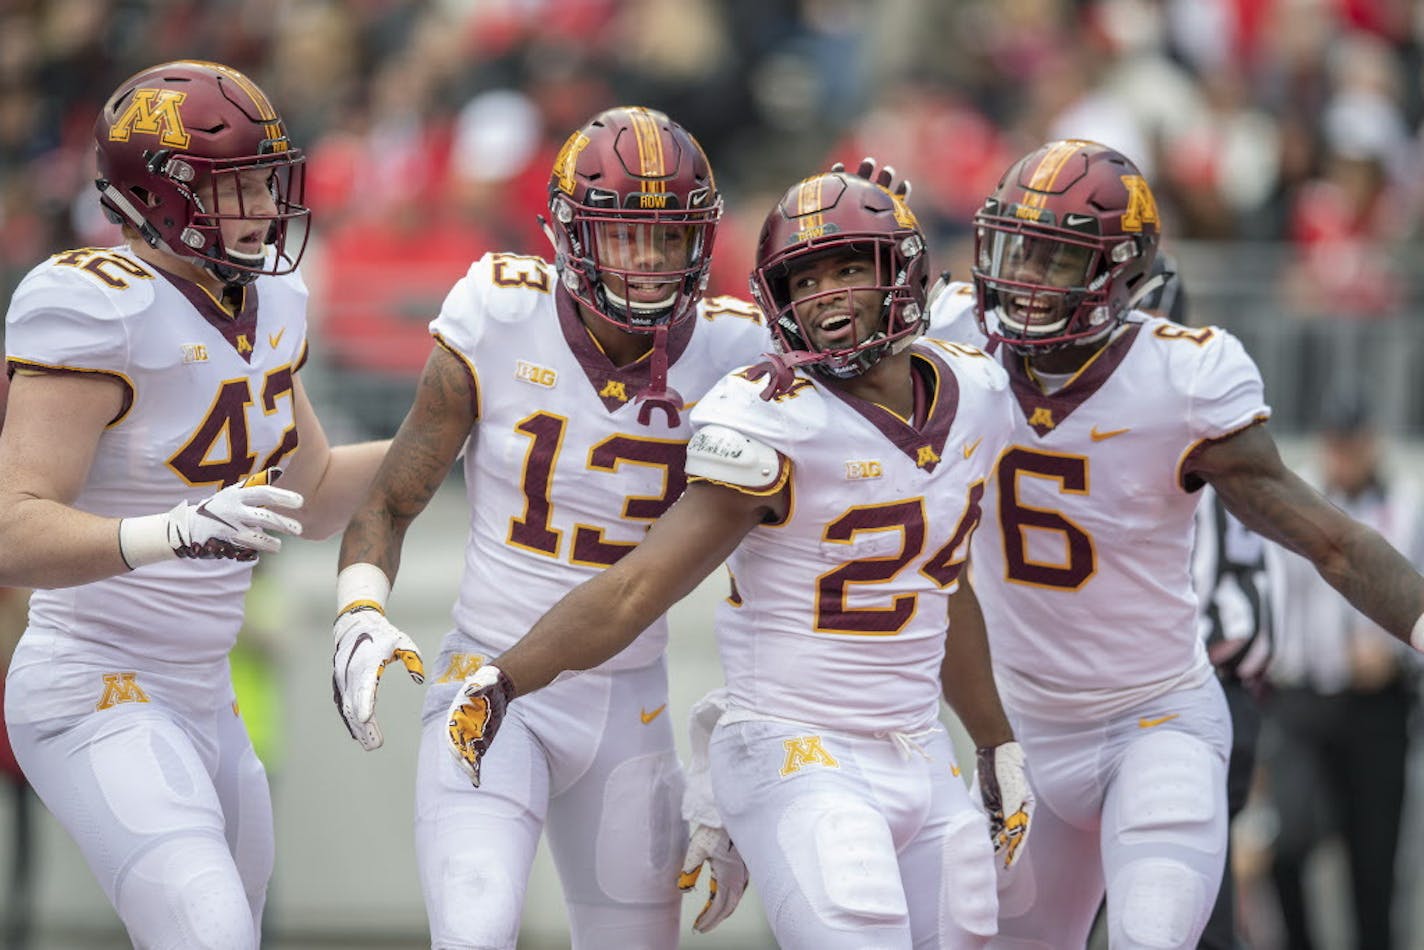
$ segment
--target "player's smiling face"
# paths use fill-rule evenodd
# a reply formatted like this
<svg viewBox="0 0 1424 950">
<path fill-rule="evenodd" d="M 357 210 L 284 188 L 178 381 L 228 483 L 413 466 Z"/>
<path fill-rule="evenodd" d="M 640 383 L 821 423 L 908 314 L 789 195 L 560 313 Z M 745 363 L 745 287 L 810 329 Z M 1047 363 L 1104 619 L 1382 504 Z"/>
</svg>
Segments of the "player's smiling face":
<svg viewBox="0 0 1424 950">
<path fill-rule="evenodd" d="M 847 349 L 869 338 L 881 329 L 883 294 L 875 289 L 878 282 L 874 255 L 848 249 L 814 258 L 792 266 L 788 275 L 788 289 L 796 317 L 813 349 L 819 351 Z"/>
<path fill-rule="evenodd" d="M 1013 235 L 1001 238 L 1007 245 L 1000 256 L 1003 262 L 1001 277 L 1023 287 L 1003 291 L 1004 305 L 1009 323 L 1029 335 L 1045 335 L 1059 331 L 1067 317 L 1065 295 L 1058 291 L 1085 286 L 1087 271 L 1096 253 L 1092 248 L 1047 238 L 1024 235 Z"/>
<path fill-rule="evenodd" d="M 605 288 L 619 299 L 629 301 L 633 306 L 652 307 L 670 306 L 681 284 L 685 269 L 689 267 L 695 242 L 694 228 L 684 224 L 645 224 L 612 221 L 595 225 L 594 234 L 600 268 L 604 271 Z"/>
</svg>

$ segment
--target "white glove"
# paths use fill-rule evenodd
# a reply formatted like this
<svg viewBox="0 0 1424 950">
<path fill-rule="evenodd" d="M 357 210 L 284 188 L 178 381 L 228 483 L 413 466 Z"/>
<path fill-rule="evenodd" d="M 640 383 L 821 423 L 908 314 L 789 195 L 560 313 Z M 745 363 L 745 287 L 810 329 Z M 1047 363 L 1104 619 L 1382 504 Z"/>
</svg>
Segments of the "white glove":
<svg viewBox="0 0 1424 950">
<path fill-rule="evenodd" d="M 692 925 L 695 930 L 702 933 L 709 932 L 734 911 L 740 900 L 748 882 L 748 870 L 725 829 L 698 825 L 692 831 L 684 862 L 678 880 L 678 888 L 685 892 L 691 891 L 698 880 L 704 863 L 709 865 L 708 900 Z"/>
<path fill-rule="evenodd" d="M 907 179 L 896 180 L 896 171 L 893 166 L 887 164 L 877 172 L 877 160 L 868 156 L 863 158 L 855 173 L 859 177 L 879 185 L 887 190 L 899 195 L 903 200 L 908 200 L 912 190 L 911 182 Z M 842 162 L 836 162 L 830 169 L 832 173 L 843 173 L 847 170 Z"/>
<path fill-rule="evenodd" d="M 465 680 L 464 686 L 454 697 L 447 713 L 448 747 L 462 770 L 475 787 L 479 787 L 481 762 L 501 724 L 508 704 L 518 694 L 510 678 L 495 666 L 485 664 Z"/>
<path fill-rule="evenodd" d="M 271 553 L 280 550 L 282 540 L 265 532 L 272 530 L 300 536 L 302 524 L 262 506 L 297 510 L 305 503 L 301 494 L 272 486 L 281 473 L 281 469 L 269 468 L 233 485 L 225 487 L 197 505 L 183 501 L 166 513 L 121 519 L 119 532 L 121 554 L 130 569 L 176 557 L 208 559 L 229 558 L 245 561 L 255 560 L 259 553 Z"/>
<path fill-rule="evenodd" d="M 392 660 L 401 660 L 414 683 L 421 684 L 424 680 L 423 660 L 418 648 L 411 638 L 391 624 L 379 607 L 371 603 L 361 603 L 340 614 L 334 624 L 335 651 L 333 657 L 333 699 L 350 733 L 367 752 L 383 745 L 383 736 L 374 715 L 377 689 L 384 670 Z"/>
<path fill-rule="evenodd" d="M 1008 869 L 1013 865 L 1028 837 L 1036 800 L 1026 774 L 1024 753 L 1018 742 L 1012 741 L 990 748 L 976 750 L 976 769 L 972 785 L 979 792 L 989 823 L 996 859 L 1001 860 L 1003 868 Z"/>
</svg>

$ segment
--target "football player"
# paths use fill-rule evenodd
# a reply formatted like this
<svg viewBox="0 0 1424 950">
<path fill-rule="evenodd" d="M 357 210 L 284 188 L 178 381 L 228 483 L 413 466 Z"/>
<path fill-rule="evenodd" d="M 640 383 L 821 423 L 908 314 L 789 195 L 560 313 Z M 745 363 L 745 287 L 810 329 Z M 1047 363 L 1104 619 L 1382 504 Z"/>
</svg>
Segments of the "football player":
<svg viewBox="0 0 1424 950">
<path fill-rule="evenodd" d="M 673 947 L 679 936 L 678 874 L 688 837 L 681 813 L 684 780 L 667 714 L 666 619 L 648 615 L 627 649 L 589 674 L 561 683 L 520 708 L 487 782 L 476 790 L 446 751 L 447 707 L 472 673 L 508 646 L 569 589 L 627 556 L 685 487 L 684 455 L 691 428 L 687 410 L 727 370 L 749 362 L 767 347 L 768 333 L 755 306 L 731 297 L 702 298 L 723 203 L 703 150 L 685 128 L 651 108 L 623 107 L 602 112 L 569 137 L 556 159 L 549 182 L 549 230 L 555 260 L 494 252 L 473 263 L 429 327 L 435 340 L 411 411 L 341 546 L 334 674 L 336 701 L 353 737 L 369 750 L 383 743 L 373 710 L 381 669 L 397 657 L 414 673 L 423 669 L 416 645 L 383 615 L 405 533 L 462 452 L 471 519 L 463 579 L 425 704 L 416 798 L 416 849 L 434 946 L 514 947 L 531 864 L 545 824 L 563 885 L 575 947 Z M 707 930 L 736 902 L 741 863 L 726 842 L 703 834 L 696 847 L 709 853 L 721 890 L 696 925 Z"/>
<path fill-rule="evenodd" d="M 952 284 L 935 298 L 934 325 L 949 338 L 984 346 L 1007 372 L 1014 399 L 1013 434 L 983 501 L 990 518 L 973 543 L 977 588 L 992 640 L 994 669 L 1011 719 L 1029 759 L 1039 803 L 1033 842 L 1000 891 L 1000 934 L 1005 946 L 1081 946 L 1106 887 L 1110 944 L 1115 947 L 1194 948 L 1218 893 L 1227 833 L 1226 771 L 1232 736 L 1228 710 L 1198 629 L 1191 570 L 1197 490 L 1209 483 L 1244 526 L 1303 555 L 1356 606 L 1398 637 L 1423 644 L 1424 578 L 1375 532 L 1341 513 L 1283 465 L 1269 431 L 1261 375 L 1238 341 L 1220 328 L 1184 326 L 1134 309 L 1158 284 L 1151 273 L 1160 235 L 1159 213 L 1149 185 L 1127 157 L 1095 142 L 1067 140 L 1048 143 L 1014 162 L 976 216 L 973 284 Z"/>
<path fill-rule="evenodd" d="M 733 587 L 715 622 L 727 686 L 702 702 L 710 730 L 705 749 L 716 808 L 755 881 L 779 947 L 824 949 L 878 946 L 982 947 L 995 930 L 995 856 L 1009 864 L 1025 838 L 1032 804 L 1021 754 L 994 690 L 982 618 L 964 570 L 984 491 L 1010 427 L 1006 374 L 976 347 L 920 340 L 926 322 L 927 248 L 916 219 L 900 195 L 858 175 L 835 172 L 808 178 L 786 192 L 764 222 L 752 284 L 780 352 L 769 362 L 725 376 L 692 412 L 697 431 L 687 449 L 688 490 L 628 556 L 560 601 L 526 637 L 481 669 L 457 694 L 447 717 L 450 744 L 475 782 L 501 783 L 511 763 L 502 739 L 490 749 L 497 727 L 518 729 L 523 710 L 560 671 L 593 667 L 636 642 L 637 633 L 728 558 Z M 974 806 L 939 715 L 941 696 L 953 705 L 979 748 L 979 786 L 990 820 Z"/>
<path fill-rule="evenodd" d="M 273 829 L 267 781 L 235 706 L 227 658 L 238 631 L 255 557 L 279 548 L 274 532 L 323 536 L 339 529 L 375 471 L 385 443 L 330 448 L 300 380 L 307 345 L 306 290 L 298 271 L 309 213 L 302 203 L 303 159 L 270 101 L 248 77 L 215 62 L 180 61 L 146 69 L 120 84 L 95 123 L 101 206 L 123 228 L 124 244 L 59 252 L 27 274 L 10 301 L 5 342 L 12 385 L 0 450 L 0 585 L 35 586 L 28 623 L 9 670 L 6 715 L 18 760 L 36 791 L 78 844 L 137 947 L 254 948 L 273 859 Z"/>
</svg>

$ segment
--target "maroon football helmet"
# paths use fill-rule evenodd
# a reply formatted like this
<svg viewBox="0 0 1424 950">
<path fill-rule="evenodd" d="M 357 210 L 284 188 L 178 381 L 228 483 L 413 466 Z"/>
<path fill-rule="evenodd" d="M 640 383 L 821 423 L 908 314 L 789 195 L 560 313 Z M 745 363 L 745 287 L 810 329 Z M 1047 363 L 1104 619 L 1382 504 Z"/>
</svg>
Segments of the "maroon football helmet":
<svg viewBox="0 0 1424 950">
<path fill-rule="evenodd" d="M 929 266 L 925 239 L 916 219 L 901 196 L 863 178 L 843 172 L 832 172 L 805 179 L 788 190 L 766 218 L 759 239 L 756 265 L 751 278 L 751 294 L 767 316 L 777 347 L 784 354 L 810 354 L 796 358 L 796 364 L 810 364 L 834 378 L 848 378 L 862 374 L 884 356 L 902 350 L 924 331 Z M 811 312 L 810 304 L 822 296 L 860 292 L 869 289 L 883 294 L 882 323 L 873 335 L 837 349 L 817 350 L 796 311 Z M 841 288 L 810 295 L 793 304 L 789 273 L 819 258 L 848 252 L 874 256 L 874 274 L 862 287 Z"/>
<path fill-rule="evenodd" d="M 296 247 L 288 248 L 289 225 L 300 218 L 304 225 L 310 211 L 303 206 L 304 156 L 290 144 L 282 120 L 263 92 L 243 74 L 220 64 L 198 61 L 176 61 L 147 69 L 124 81 L 106 103 L 95 124 L 101 203 L 113 221 L 132 226 L 150 245 L 199 260 L 211 274 L 227 284 L 248 284 L 260 274 L 287 274 L 296 268 L 306 244 L 307 230 L 302 226 Z M 254 254 L 224 246 L 221 223 L 230 220 L 261 222 L 268 228 L 263 249 Z M 251 184 L 253 170 L 266 173 L 265 194 L 253 198 Z"/>
<path fill-rule="evenodd" d="M 988 336 L 1018 350 L 1040 350 L 1099 339 L 1116 327 L 1152 285 L 1149 276 L 1160 238 L 1158 209 L 1149 186 L 1136 166 L 1120 153 L 1100 144 L 1079 139 L 1050 142 L 1014 163 L 975 217 L 975 253 L 973 271 L 979 323 Z"/>
<path fill-rule="evenodd" d="M 640 107 L 617 107 L 601 113 L 569 137 L 556 157 L 549 184 L 550 235 L 562 284 L 578 302 L 626 331 L 647 332 L 658 326 L 671 326 L 689 317 L 706 286 L 715 234 L 723 204 L 704 151 L 689 133 L 663 113 Z"/>
</svg>

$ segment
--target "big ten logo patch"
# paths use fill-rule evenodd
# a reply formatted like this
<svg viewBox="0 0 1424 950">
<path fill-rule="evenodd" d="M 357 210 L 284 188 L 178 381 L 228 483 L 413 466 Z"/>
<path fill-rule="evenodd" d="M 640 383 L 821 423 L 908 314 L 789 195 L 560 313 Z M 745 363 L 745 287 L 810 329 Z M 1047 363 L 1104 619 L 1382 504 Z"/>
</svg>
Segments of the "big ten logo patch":
<svg viewBox="0 0 1424 950">
<path fill-rule="evenodd" d="M 845 479 L 852 480 L 875 479 L 883 476 L 883 464 L 877 460 L 849 460 L 845 463 Z"/>
<path fill-rule="evenodd" d="M 546 388 L 553 388 L 557 380 L 557 371 L 551 368 L 545 367 L 523 360 L 516 361 L 515 375 L 516 379 Z"/>
</svg>

